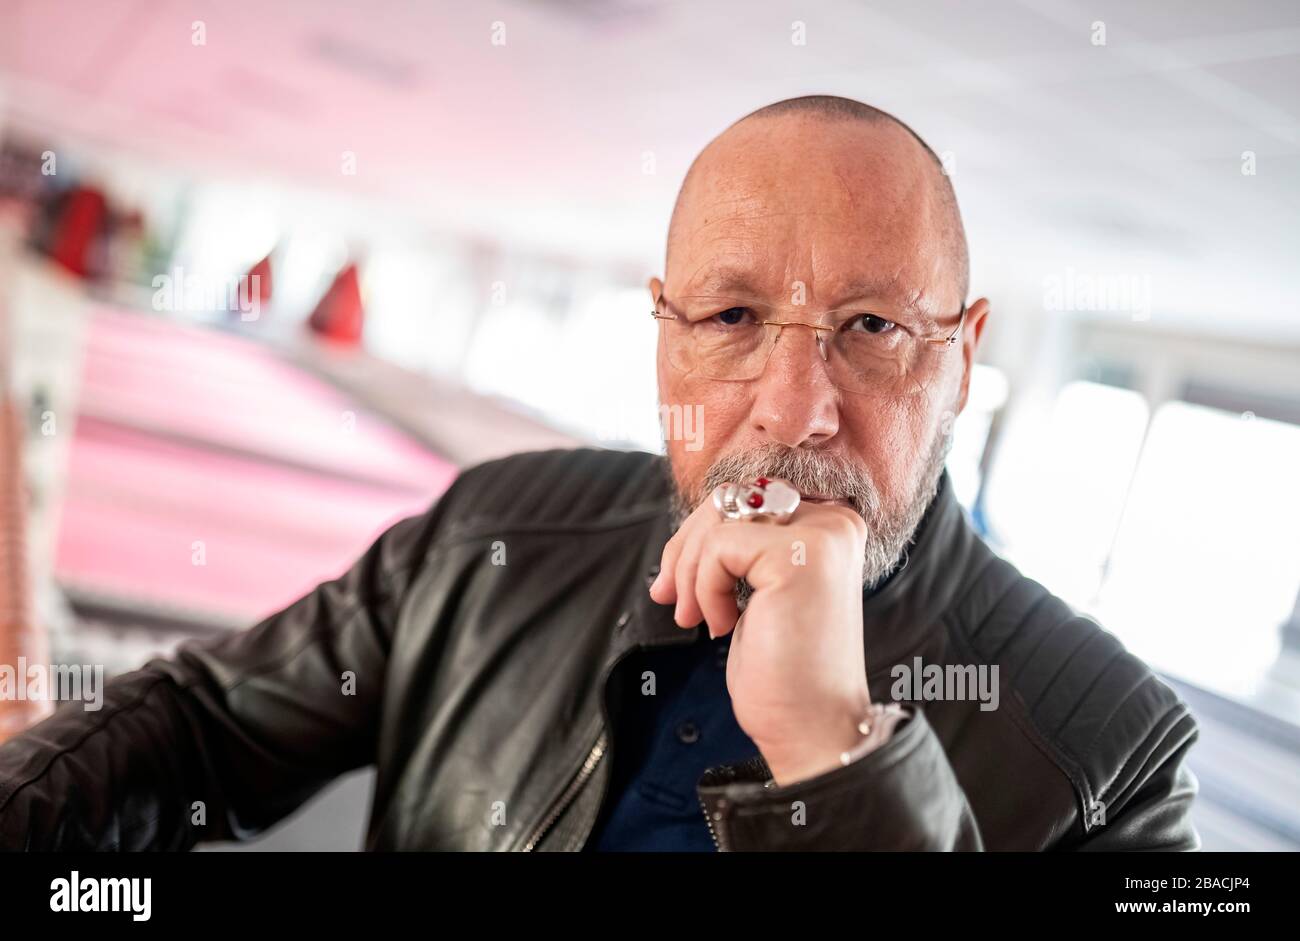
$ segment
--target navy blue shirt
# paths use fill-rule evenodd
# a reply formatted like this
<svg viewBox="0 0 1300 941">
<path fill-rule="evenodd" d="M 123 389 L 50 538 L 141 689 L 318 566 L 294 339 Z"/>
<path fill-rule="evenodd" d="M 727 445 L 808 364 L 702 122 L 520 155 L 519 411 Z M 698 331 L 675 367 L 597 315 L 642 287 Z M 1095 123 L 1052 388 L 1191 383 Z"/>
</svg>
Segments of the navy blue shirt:
<svg viewBox="0 0 1300 941">
<path fill-rule="evenodd" d="M 725 670 L 731 635 L 713 640 L 702 626 L 692 643 L 638 651 L 620 664 L 622 696 L 613 744 L 613 768 L 605 805 L 584 849 L 602 851 L 716 851 L 694 786 L 709 767 L 740 762 L 758 754 L 757 748 L 736 722 L 726 682 Z M 654 673 L 654 695 L 647 695 L 647 671 Z"/>
</svg>

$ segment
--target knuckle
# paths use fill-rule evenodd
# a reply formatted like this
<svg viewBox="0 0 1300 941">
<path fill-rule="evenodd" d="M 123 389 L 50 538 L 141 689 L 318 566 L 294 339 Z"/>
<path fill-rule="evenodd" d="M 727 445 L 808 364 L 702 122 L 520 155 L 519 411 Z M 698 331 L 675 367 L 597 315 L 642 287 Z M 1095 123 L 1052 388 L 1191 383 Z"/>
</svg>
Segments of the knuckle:
<svg viewBox="0 0 1300 941">
<path fill-rule="evenodd" d="M 831 508 L 835 511 L 835 518 L 841 528 L 840 531 L 853 537 L 865 539 L 867 532 L 866 521 L 855 511 L 846 507 L 835 506 Z"/>
</svg>

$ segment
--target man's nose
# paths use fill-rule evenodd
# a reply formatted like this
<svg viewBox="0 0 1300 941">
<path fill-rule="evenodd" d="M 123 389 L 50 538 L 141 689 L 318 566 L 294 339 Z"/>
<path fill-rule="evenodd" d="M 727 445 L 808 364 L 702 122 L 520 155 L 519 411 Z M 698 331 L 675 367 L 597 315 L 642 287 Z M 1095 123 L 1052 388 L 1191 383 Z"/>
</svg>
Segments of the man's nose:
<svg viewBox="0 0 1300 941">
<path fill-rule="evenodd" d="M 763 373 L 755 382 L 754 399 L 751 410 L 751 421 L 754 428 L 772 440 L 792 448 L 823 443 L 839 431 L 839 391 L 829 375 L 827 362 L 823 359 L 815 331 L 801 326 L 784 326 L 781 330 Z"/>
</svg>

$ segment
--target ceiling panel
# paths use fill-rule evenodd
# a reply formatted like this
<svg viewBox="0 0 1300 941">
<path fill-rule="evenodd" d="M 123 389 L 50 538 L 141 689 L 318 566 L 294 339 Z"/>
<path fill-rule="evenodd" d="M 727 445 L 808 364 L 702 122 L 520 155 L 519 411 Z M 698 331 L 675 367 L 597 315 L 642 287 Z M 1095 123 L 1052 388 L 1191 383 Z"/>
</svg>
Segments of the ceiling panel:
<svg viewBox="0 0 1300 941">
<path fill-rule="evenodd" d="M 276 3 L 167 0 L 0 0 L 6 29 L 0 39 L 0 77 L 13 124 L 202 175 L 286 183 L 393 207 L 444 231 L 473 231 L 524 245 L 650 262 L 660 257 L 665 223 L 677 184 L 694 154 L 731 120 L 768 101 L 816 91 L 852 95 L 894 111 L 958 162 L 955 180 L 973 232 L 999 233 L 998 251 L 1107 258 L 1115 240 L 1159 239 L 1151 248 L 1173 259 L 1234 258 L 1270 298 L 1297 293 L 1300 126 L 1300 10 L 1294 2 L 1028 1 L 1016 3 L 745 2 L 506 0 L 489 11 L 471 4 L 286 0 Z M 1239 153 L 1248 148 L 1260 155 L 1260 176 L 1242 178 Z M 344 150 L 357 153 L 358 175 L 339 172 Z M 1093 21 L 1107 22 L 1107 45 L 1091 45 Z M 206 23 L 207 45 L 190 44 L 191 22 Z M 806 46 L 790 42 L 793 22 L 806 24 Z M 505 26 L 505 45 L 491 42 L 497 21 Z M 647 153 L 655 158 L 655 173 L 642 172 Z"/>
</svg>

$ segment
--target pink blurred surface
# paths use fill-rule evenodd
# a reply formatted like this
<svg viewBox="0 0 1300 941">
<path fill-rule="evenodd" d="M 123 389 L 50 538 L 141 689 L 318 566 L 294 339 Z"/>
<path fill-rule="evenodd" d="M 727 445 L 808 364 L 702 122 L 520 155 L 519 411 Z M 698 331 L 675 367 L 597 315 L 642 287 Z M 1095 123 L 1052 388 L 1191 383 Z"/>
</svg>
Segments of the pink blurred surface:
<svg viewBox="0 0 1300 941">
<path fill-rule="evenodd" d="M 249 623 L 292 602 L 319 582 L 338 575 L 392 522 L 424 510 L 454 479 L 456 467 L 318 379 L 278 359 L 271 350 L 238 336 L 105 308 L 96 311 L 88 330 L 79 409 L 57 546 L 56 577 L 68 587 L 126 601 Z M 196 543 L 202 543 L 203 565 L 195 564 Z"/>
</svg>

